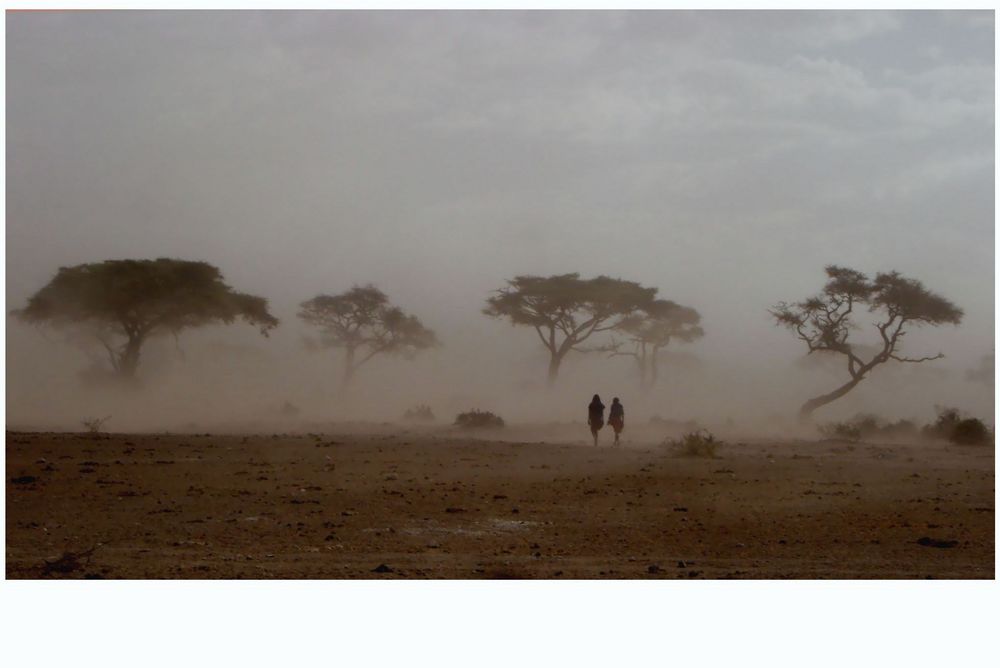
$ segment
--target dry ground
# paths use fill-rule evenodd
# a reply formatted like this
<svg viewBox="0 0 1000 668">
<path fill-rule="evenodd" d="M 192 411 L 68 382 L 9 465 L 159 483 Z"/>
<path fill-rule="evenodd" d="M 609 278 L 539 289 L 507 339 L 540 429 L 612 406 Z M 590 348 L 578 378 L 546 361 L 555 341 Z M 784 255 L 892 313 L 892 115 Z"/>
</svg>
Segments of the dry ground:
<svg viewBox="0 0 1000 668">
<path fill-rule="evenodd" d="M 99 435 L 7 432 L 6 444 L 6 577 L 149 578 L 994 578 L 994 448 L 924 444 L 886 445 L 809 442 L 730 444 L 715 459 L 679 458 L 658 445 L 630 443 L 623 449 L 564 443 L 486 441 L 450 433 L 396 429 L 392 433 L 296 435 Z M 922 538 L 946 542 L 944 548 L 919 543 Z"/>
</svg>

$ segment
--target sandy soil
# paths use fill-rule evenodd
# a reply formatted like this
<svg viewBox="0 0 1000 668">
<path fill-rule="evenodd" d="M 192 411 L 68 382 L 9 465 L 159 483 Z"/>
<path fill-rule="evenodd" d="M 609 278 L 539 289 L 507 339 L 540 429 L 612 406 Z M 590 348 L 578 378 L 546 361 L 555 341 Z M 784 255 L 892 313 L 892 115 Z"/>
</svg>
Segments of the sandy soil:
<svg viewBox="0 0 1000 668">
<path fill-rule="evenodd" d="M 373 434 L 332 433 L 308 435 L 98 435 L 6 432 L 6 573 L 8 578 L 961 578 L 994 578 L 994 448 L 926 444 L 896 445 L 827 442 L 735 443 L 722 448 L 717 459 L 679 458 L 658 445 L 630 443 L 620 450 L 577 443 L 507 442 L 399 427 Z"/>
</svg>

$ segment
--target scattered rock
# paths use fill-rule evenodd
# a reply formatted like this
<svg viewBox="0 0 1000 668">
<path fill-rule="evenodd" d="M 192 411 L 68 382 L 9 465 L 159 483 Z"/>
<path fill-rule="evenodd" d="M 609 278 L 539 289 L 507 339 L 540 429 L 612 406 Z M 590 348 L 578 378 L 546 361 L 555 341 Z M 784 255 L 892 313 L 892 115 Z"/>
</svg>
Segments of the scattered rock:
<svg viewBox="0 0 1000 668">
<path fill-rule="evenodd" d="M 652 564 L 648 566 L 647 571 L 649 574 L 654 574 L 659 573 L 661 569 L 660 569 L 659 565 L 655 564 Z"/>
<path fill-rule="evenodd" d="M 457 507 L 449 507 L 445 509 L 446 514 L 447 513 L 462 513 L 467 512 L 466 509 Z"/>
<path fill-rule="evenodd" d="M 919 545 L 938 548 L 952 548 L 958 545 L 958 540 L 945 540 L 935 539 L 928 537 L 922 537 L 916 541 Z"/>
<path fill-rule="evenodd" d="M 680 559 L 677 563 L 677 568 L 681 568 L 682 569 L 687 567 L 688 565 L 685 561 L 681 560 Z"/>
<path fill-rule="evenodd" d="M 94 546 L 88 550 L 80 552 L 64 552 L 59 558 L 54 561 L 45 561 L 42 567 L 42 575 L 47 576 L 55 573 L 60 574 L 68 574 L 83 568 L 84 565 L 89 563 L 91 556 L 98 546 Z"/>
<path fill-rule="evenodd" d="M 390 573 L 394 572 L 392 568 L 383 563 L 378 566 L 372 570 L 372 572 L 379 573 Z"/>
<path fill-rule="evenodd" d="M 31 484 L 35 483 L 38 479 L 34 476 L 26 475 L 13 478 L 9 481 L 13 484 Z"/>
<path fill-rule="evenodd" d="M 688 508 L 686 507 L 675 507 L 674 506 L 673 511 L 678 512 L 688 512 Z"/>
</svg>

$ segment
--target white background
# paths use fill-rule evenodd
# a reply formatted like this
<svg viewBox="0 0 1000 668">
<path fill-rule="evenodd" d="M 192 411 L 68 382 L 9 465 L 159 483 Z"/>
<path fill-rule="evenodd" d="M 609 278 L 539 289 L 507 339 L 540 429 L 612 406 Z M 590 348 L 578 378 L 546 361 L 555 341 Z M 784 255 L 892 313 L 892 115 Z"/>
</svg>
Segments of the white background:
<svg viewBox="0 0 1000 668">
<path fill-rule="evenodd" d="M 997 665 L 996 628 L 1000 628 L 996 580 L 985 582 L 769 582 L 464 582 L 110 582 L 4 581 L 0 586 L 0 650 L 9 666 L 327 665 L 612 666 L 655 665 L 703 666 L 726 665 L 854 666 Z M 464 7 L 462 3 L 349 2 L 339 7 Z M 16 8 L 85 8 L 83 2 L 5 3 Z M 594 2 L 532 3 L 554 8 L 597 8 Z M 886 8 L 934 8 L 926 3 L 865 3 Z M 265 3 L 214 3 L 212 7 L 268 7 Z M 297 2 L 281 8 L 329 6 L 325 3 Z M 963 7 L 993 9 L 995 3 L 965 2 Z M 142 6 L 138 3 L 104 2 L 102 8 Z M 803 5 L 771 2 L 760 7 L 795 8 Z M 202 3 L 171 3 L 167 8 L 204 7 Z M 825 3 L 823 7 L 854 8 L 856 3 Z M 632 7 L 658 7 L 664 3 L 632 2 Z M 480 7 L 517 7 L 496 0 Z M 672 3 L 672 7 L 700 7 L 694 3 Z M 727 7 L 756 6 L 730 2 Z"/>
</svg>

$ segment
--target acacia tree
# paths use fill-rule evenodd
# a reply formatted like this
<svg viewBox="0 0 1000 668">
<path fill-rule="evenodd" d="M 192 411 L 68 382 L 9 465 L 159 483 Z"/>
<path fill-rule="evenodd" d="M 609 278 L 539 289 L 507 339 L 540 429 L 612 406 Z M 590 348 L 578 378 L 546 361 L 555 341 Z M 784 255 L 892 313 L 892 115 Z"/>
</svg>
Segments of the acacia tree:
<svg viewBox="0 0 1000 668">
<path fill-rule="evenodd" d="M 658 377 L 658 352 L 673 341 L 690 342 L 702 337 L 705 333 L 699 324 L 701 319 L 700 314 L 693 308 L 682 306 L 670 300 L 657 299 L 644 306 L 636 313 L 623 319 L 617 329 L 627 337 L 625 342 L 614 340 L 605 348 L 611 351 L 611 356 L 628 356 L 635 360 L 640 376 L 640 388 L 647 391 L 656 384 Z"/>
<path fill-rule="evenodd" d="M 532 326 L 549 354 L 548 381 L 551 386 L 557 378 L 562 361 L 571 350 L 591 352 L 578 346 L 593 335 L 619 327 L 625 319 L 654 300 L 657 289 L 644 287 L 638 283 L 601 276 L 591 279 L 580 279 L 578 272 L 547 277 L 524 275 L 507 281 L 508 285 L 489 298 L 483 313 L 489 317 L 509 319 L 514 326 Z"/>
<path fill-rule="evenodd" d="M 340 295 L 319 295 L 302 303 L 298 315 L 303 321 L 320 329 L 320 345 L 345 349 L 344 384 L 348 384 L 360 367 L 378 354 L 398 354 L 410 359 L 420 351 L 440 345 L 435 333 L 423 325 L 417 317 L 405 314 L 399 307 L 392 306 L 384 293 L 373 285 L 355 286 Z"/>
<path fill-rule="evenodd" d="M 266 298 L 236 292 L 225 283 L 219 270 L 209 263 L 161 258 L 154 260 L 113 260 L 61 268 L 50 282 L 30 298 L 26 307 L 11 313 L 24 321 L 61 327 L 70 326 L 84 329 L 96 338 L 105 349 L 112 368 L 120 378 L 133 378 L 137 370 L 142 346 L 152 336 L 169 333 L 177 336 L 182 330 L 217 323 L 229 324 L 238 318 L 258 327 L 264 336 L 279 323 L 268 311 Z"/>
<path fill-rule="evenodd" d="M 925 325 L 959 324 L 964 312 L 948 300 L 926 289 L 920 281 L 902 277 L 898 272 L 878 273 L 873 281 L 857 270 L 828 265 L 825 270 L 829 280 L 820 294 L 792 305 L 781 301 L 771 312 L 778 325 L 789 328 L 807 345 L 808 353 L 827 352 L 845 356 L 849 380 L 833 391 L 808 400 L 800 407 L 800 417 L 807 418 L 817 409 L 845 395 L 862 381 L 874 368 L 891 360 L 906 363 L 918 363 L 942 358 L 944 354 L 920 357 L 908 357 L 901 354 L 902 340 L 909 328 Z M 866 308 L 875 318 L 874 327 L 879 335 L 876 349 L 865 358 L 857 347 L 848 341 L 850 331 L 860 329 L 855 320 L 859 308 Z"/>
</svg>

